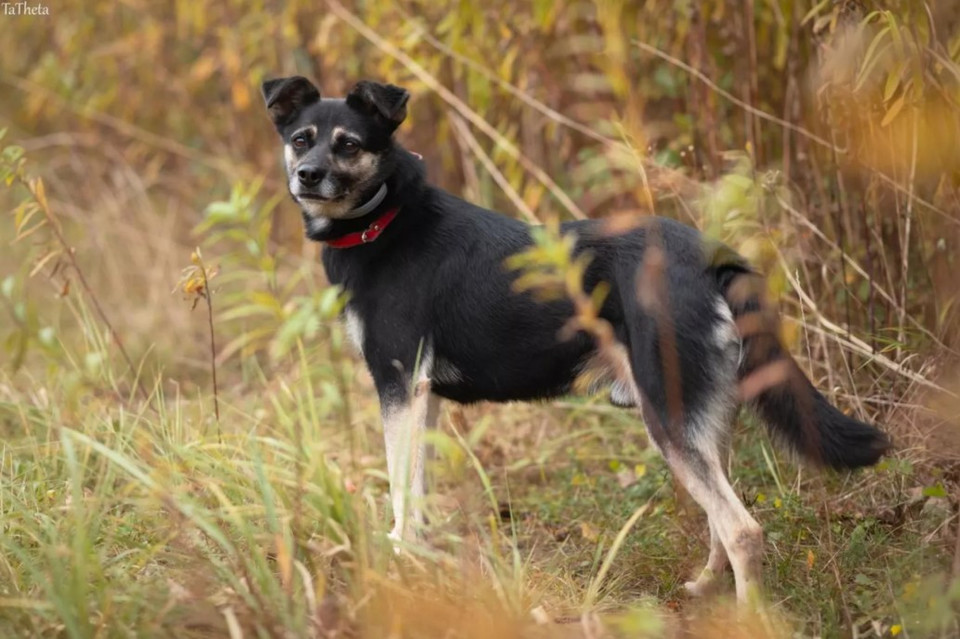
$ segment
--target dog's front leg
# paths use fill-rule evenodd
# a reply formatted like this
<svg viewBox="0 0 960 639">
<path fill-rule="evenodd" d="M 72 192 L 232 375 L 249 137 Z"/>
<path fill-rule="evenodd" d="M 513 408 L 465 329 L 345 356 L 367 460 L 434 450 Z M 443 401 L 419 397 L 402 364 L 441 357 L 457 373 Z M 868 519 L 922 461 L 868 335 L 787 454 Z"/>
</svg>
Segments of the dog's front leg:
<svg viewBox="0 0 960 639">
<path fill-rule="evenodd" d="M 389 537 L 396 542 L 406 541 L 419 536 L 424 522 L 423 513 L 423 500 L 425 492 L 425 475 L 424 471 L 425 455 L 424 431 L 435 423 L 439 403 L 438 398 L 430 392 L 430 381 L 423 375 L 403 400 L 383 403 L 382 409 L 388 473 L 395 523 Z"/>
</svg>

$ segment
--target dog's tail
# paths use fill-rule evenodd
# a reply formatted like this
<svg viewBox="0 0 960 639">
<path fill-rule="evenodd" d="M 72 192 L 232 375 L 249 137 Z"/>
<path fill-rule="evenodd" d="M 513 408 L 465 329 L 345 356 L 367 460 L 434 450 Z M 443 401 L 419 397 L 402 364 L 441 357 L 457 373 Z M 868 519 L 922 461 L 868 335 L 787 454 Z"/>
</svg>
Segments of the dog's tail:
<svg viewBox="0 0 960 639">
<path fill-rule="evenodd" d="M 737 263 L 715 269 L 719 285 L 735 319 L 742 342 L 742 355 L 738 371 L 741 398 L 755 409 L 766 423 L 774 439 L 780 440 L 809 461 L 836 469 L 852 469 L 875 464 L 892 445 L 890 438 L 875 427 L 847 416 L 834 407 L 818 392 L 780 341 L 778 312 L 764 301 L 764 279 L 749 270 L 744 262 Z"/>
</svg>

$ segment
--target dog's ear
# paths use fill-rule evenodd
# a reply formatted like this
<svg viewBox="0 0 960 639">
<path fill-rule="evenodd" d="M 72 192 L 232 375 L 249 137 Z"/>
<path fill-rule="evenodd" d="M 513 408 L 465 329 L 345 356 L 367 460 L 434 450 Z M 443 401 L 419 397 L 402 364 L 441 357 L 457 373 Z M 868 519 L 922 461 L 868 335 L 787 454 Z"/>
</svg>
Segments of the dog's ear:
<svg viewBox="0 0 960 639">
<path fill-rule="evenodd" d="M 369 81 L 361 81 L 351 90 L 346 99 L 348 106 L 367 114 L 382 118 L 384 124 L 392 131 L 406 118 L 407 112 L 406 105 L 410 95 L 408 91 L 400 87 L 390 84 L 385 84 Z"/>
<path fill-rule="evenodd" d="M 300 76 L 274 79 L 263 82 L 261 89 L 270 116 L 276 127 L 280 128 L 286 124 L 303 108 L 318 101 L 320 97 L 319 91 L 307 78 Z"/>
</svg>

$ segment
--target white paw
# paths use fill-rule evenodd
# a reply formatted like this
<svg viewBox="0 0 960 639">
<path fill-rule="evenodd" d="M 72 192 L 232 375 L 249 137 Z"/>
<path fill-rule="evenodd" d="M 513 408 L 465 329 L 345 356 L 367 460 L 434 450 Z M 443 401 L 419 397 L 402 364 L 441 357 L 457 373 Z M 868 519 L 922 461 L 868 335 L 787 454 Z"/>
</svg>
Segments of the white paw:
<svg viewBox="0 0 960 639">
<path fill-rule="evenodd" d="M 699 577 L 694 581 L 689 581 L 685 582 L 684 587 L 691 596 L 696 597 L 703 597 L 713 593 L 717 589 L 718 582 L 715 574 L 708 569 L 704 569 Z"/>
<path fill-rule="evenodd" d="M 399 555 L 403 541 L 402 535 L 395 527 L 387 536 L 392 546 L 394 553 Z"/>
</svg>

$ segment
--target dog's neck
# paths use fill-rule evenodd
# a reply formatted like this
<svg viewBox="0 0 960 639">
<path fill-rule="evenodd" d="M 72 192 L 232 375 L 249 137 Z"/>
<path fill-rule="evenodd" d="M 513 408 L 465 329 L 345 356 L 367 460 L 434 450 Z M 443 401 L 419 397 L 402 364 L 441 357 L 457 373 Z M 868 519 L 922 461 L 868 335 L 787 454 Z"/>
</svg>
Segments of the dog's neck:
<svg viewBox="0 0 960 639">
<path fill-rule="evenodd" d="M 362 217 L 374 211 L 382 203 L 388 192 L 388 188 L 385 181 L 372 197 L 359 206 L 350 211 L 342 216 L 343 219 L 352 219 Z"/>
<path fill-rule="evenodd" d="M 402 202 L 421 189 L 424 183 L 424 169 L 422 161 L 398 145 L 394 151 L 394 167 L 380 186 L 369 189 L 360 199 L 364 204 L 354 209 L 358 214 L 346 219 L 337 219 L 314 217 L 302 212 L 307 237 L 313 241 L 327 242 L 365 229 L 387 211 L 393 208 L 402 208 Z M 404 217 L 402 210 L 399 217 Z"/>
</svg>

